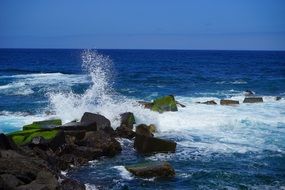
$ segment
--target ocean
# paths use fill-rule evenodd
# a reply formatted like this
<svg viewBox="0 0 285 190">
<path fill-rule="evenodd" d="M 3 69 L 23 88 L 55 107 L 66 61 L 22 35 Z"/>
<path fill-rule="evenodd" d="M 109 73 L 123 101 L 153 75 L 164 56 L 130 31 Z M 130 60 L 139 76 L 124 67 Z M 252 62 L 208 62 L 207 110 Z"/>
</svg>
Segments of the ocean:
<svg viewBox="0 0 285 190">
<path fill-rule="evenodd" d="M 20 129 L 24 124 L 28 124 L 33 121 L 51 118 L 60 118 L 65 122 L 81 118 L 82 114 L 87 111 L 101 114 L 107 117 L 115 129 L 119 124 L 119 114 L 128 111 L 133 112 L 137 123 L 154 124 L 159 128 L 156 136 L 177 141 L 177 149 L 175 153 L 144 156 L 137 154 L 133 148 L 133 142 L 125 139 L 118 139 L 123 146 L 123 153 L 113 158 L 104 158 L 92 161 L 89 165 L 73 169 L 65 175 L 82 181 L 90 189 L 285 189 L 285 51 L 204 51 L 182 50 L 87 50 L 53 49 L 0 49 L 0 133 L 8 133 Z M 168 161 L 175 168 L 176 176 L 172 179 L 143 179 L 132 176 L 122 166 L 143 161 L 158 161 Z M 161 114 L 144 109 L 136 102 L 140 100 L 151 101 L 156 97 L 173 94 L 178 101 L 186 105 L 186 108 L 179 108 L 178 112 L 169 112 Z M 214 100 L 218 102 L 223 98 L 239 100 L 241 104 L 237 106 L 206 105 L 194 103 L 198 101 Z M 243 104 L 244 90 L 251 90 L 264 99 L 264 103 L 252 104 Z M 276 102 L 276 96 L 284 97 Z"/>
</svg>

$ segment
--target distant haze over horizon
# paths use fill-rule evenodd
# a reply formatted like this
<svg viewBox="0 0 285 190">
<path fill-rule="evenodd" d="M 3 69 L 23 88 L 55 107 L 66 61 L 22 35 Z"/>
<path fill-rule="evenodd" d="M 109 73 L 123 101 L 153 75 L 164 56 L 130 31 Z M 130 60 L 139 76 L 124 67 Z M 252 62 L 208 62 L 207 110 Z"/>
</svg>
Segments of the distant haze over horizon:
<svg viewBox="0 0 285 190">
<path fill-rule="evenodd" d="M 182 0 L 178 1 L 162 0 L 150 1 L 152 0 L 138 1 L 129 0 L 119 1 L 111 0 L 107 1 L 91 0 L 80 1 L 74 0 L 63 0 L 59 1 L 53 0 L 46 1 L 42 0 L 1 0 L 0 5 L 0 48 L 56 48 L 79 49 L 83 48 L 110 49 L 162 49 L 185 50 L 285 50 L 285 0 L 217 0 L 214 4 L 212 0 Z"/>
</svg>

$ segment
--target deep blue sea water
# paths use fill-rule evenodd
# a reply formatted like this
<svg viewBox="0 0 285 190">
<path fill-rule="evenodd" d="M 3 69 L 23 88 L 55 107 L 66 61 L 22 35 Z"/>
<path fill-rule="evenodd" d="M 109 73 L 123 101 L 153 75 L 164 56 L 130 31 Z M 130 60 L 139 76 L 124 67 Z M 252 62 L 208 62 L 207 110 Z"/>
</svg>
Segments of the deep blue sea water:
<svg viewBox="0 0 285 190">
<path fill-rule="evenodd" d="M 159 131 L 156 136 L 174 140 L 178 143 L 176 153 L 170 154 L 156 154 L 144 157 L 139 155 L 134 151 L 132 141 L 119 139 L 123 147 L 123 152 L 114 158 L 105 158 L 92 162 L 87 166 L 69 171 L 67 175 L 82 181 L 91 189 L 278 189 L 285 189 L 285 52 L 263 51 L 201 51 L 167 50 L 95 50 L 0 49 L 0 132 L 6 133 L 20 129 L 23 125 L 36 120 L 46 119 L 52 117 L 59 117 L 65 122 L 80 118 L 85 111 L 98 112 L 110 119 L 113 127 L 117 127 L 119 114 L 128 111 L 134 112 L 137 123 L 155 124 Z M 170 180 L 156 179 L 140 179 L 133 176 L 126 171 L 123 166 L 141 161 L 154 161 L 156 160 L 169 161 L 176 170 L 176 177 Z M 140 100 L 151 100 L 159 96 L 169 94 L 175 95 L 177 100 L 185 104 L 187 108 L 180 108 L 178 112 L 172 112 L 160 114 L 141 108 L 135 101 Z M 256 104 L 242 104 L 244 90 L 252 90 L 258 95 L 264 97 L 264 103 Z M 241 104 L 237 106 L 205 105 L 196 104 L 197 101 L 214 100 L 218 102 L 222 98 L 239 100 Z M 275 100 L 276 95 L 284 98 L 279 101 Z"/>
</svg>

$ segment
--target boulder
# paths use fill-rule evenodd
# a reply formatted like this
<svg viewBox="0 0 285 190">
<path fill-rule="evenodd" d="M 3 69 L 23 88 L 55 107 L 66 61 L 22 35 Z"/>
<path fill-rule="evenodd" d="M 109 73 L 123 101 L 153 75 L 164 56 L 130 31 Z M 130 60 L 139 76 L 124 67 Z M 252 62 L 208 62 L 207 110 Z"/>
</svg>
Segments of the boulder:
<svg viewBox="0 0 285 190">
<path fill-rule="evenodd" d="M 17 148 L 16 144 L 12 141 L 10 137 L 5 135 L 1 133 L 0 136 L 0 150 L 3 149 L 1 150 L 6 150 L 11 149 L 16 150 Z"/>
<path fill-rule="evenodd" d="M 201 102 L 197 102 L 195 103 L 201 104 L 212 105 L 216 105 L 217 104 L 214 100 L 210 100 L 210 101 Z"/>
<path fill-rule="evenodd" d="M 124 167 L 131 173 L 136 176 L 143 177 L 143 178 L 160 177 L 171 177 L 175 176 L 175 172 L 171 165 L 167 162 L 146 162 L 148 163 L 143 163 L 127 166 Z"/>
<path fill-rule="evenodd" d="M 173 95 L 168 95 L 170 96 L 166 96 L 158 98 L 153 101 L 153 106 L 151 108 L 152 111 L 156 111 L 160 113 L 167 111 L 178 111 L 177 106 L 175 99 Z"/>
<path fill-rule="evenodd" d="M 40 129 L 48 129 L 57 127 L 61 125 L 62 125 L 62 121 L 59 119 L 54 119 L 50 120 L 38 121 L 32 123 L 32 124 L 27 125 L 23 126 L 23 130 Z"/>
<path fill-rule="evenodd" d="M 133 129 L 133 125 L 136 123 L 135 120 L 134 114 L 130 112 L 125 112 L 127 113 L 124 113 L 120 115 L 121 117 L 121 122 L 120 126 L 125 127 L 132 129 Z"/>
<path fill-rule="evenodd" d="M 100 130 L 102 129 L 111 127 L 111 122 L 105 117 L 99 114 L 89 113 L 91 112 L 85 112 L 80 121 L 84 126 L 89 127 L 96 126 L 96 130 Z"/>
<path fill-rule="evenodd" d="M 235 105 L 239 104 L 239 101 L 233 100 L 220 100 L 220 105 Z"/>
<path fill-rule="evenodd" d="M 149 102 L 142 101 L 138 101 L 138 103 L 142 105 L 143 107 L 147 109 L 151 109 L 153 105 L 153 103 Z"/>
<path fill-rule="evenodd" d="M 118 137 L 130 139 L 134 138 L 136 134 L 133 130 L 127 127 L 121 126 L 119 127 L 117 127 L 115 131 Z"/>
<path fill-rule="evenodd" d="M 274 99 L 277 101 L 281 100 L 283 98 L 279 96 L 278 96 Z"/>
<path fill-rule="evenodd" d="M 150 129 L 147 125 L 143 124 L 139 124 L 141 125 L 136 126 L 136 134 L 145 136 L 150 137 L 154 136 L 153 135 L 150 131 Z"/>
<path fill-rule="evenodd" d="M 74 131 L 78 131 L 76 130 L 80 131 L 84 130 L 85 131 L 95 131 L 97 130 L 97 126 L 96 124 L 92 125 L 89 125 L 89 126 L 80 122 L 73 121 L 68 123 L 67 123 L 61 126 L 60 128 L 64 130 L 65 131 L 70 131 L 68 130 Z"/>
<path fill-rule="evenodd" d="M 134 147 L 138 152 L 143 154 L 152 153 L 163 152 L 161 153 L 168 152 L 175 152 L 176 148 L 176 144 L 174 141 L 161 139 L 153 137 L 149 137 L 141 135 L 136 135 L 134 143 Z"/>
<path fill-rule="evenodd" d="M 251 96 L 255 95 L 255 92 L 254 92 L 250 90 L 246 90 L 245 92 L 244 90 L 244 95 L 247 96 Z"/>
<path fill-rule="evenodd" d="M 244 103 L 259 103 L 263 102 L 263 98 L 261 97 L 246 97 L 243 102 Z"/>
<path fill-rule="evenodd" d="M 65 179 L 61 182 L 61 186 L 60 190 L 84 190 L 86 189 L 84 184 L 83 184 L 78 181 L 73 179 L 67 179 L 69 178 Z"/>
<path fill-rule="evenodd" d="M 87 132 L 84 138 L 76 143 L 78 146 L 82 146 L 91 147 L 102 151 L 102 155 L 105 156 L 113 156 L 121 152 L 122 149 L 120 143 L 103 131 L 98 131 L 96 132 Z"/>
</svg>

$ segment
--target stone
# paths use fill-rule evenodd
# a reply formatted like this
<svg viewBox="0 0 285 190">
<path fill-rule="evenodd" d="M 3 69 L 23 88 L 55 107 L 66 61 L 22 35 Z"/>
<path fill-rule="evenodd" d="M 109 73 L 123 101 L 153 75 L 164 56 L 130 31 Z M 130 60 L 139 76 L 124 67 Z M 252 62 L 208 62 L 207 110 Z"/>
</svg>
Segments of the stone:
<svg viewBox="0 0 285 190">
<path fill-rule="evenodd" d="M 121 117 L 121 122 L 120 126 L 126 127 L 132 129 L 133 129 L 133 125 L 136 123 L 135 120 L 134 114 L 130 112 L 126 112 L 120 115 Z"/>
<path fill-rule="evenodd" d="M 150 137 L 154 136 L 153 135 L 150 131 L 150 129 L 147 125 L 143 124 L 139 124 L 141 125 L 136 126 L 136 134 L 145 136 Z"/>
<path fill-rule="evenodd" d="M 233 100 L 220 100 L 220 105 L 235 105 L 239 104 L 239 101 Z"/>
<path fill-rule="evenodd" d="M 151 109 L 153 105 L 153 103 L 149 102 L 142 101 L 138 101 L 138 103 L 142 105 L 143 107 L 147 109 Z"/>
<path fill-rule="evenodd" d="M 243 102 L 244 103 L 262 103 L 263 102 L 263 98 L 261 97 L 246 97 Z"/>
<path fill-rule="evenodd" d="M 80 131 L 84 130 L 85 131 L 97 131 L 97 127 L 96 123 L 93 125 L 89 125 L 79 122 L 74 121 L 67 123 L 61 126 L 60 128 L 64 130 L 65 131 L 70 131 L 68 130 L 74 131 L 78 131 L 76 130 Z"/>
<path fill-rule="evenodd" d="M 15 189 L 17 186 L 25 184 L 23 182 L 13 175 L 9 174 L 3 174 L 1 175 L 0 176 L 0 189 Z"/>
<path fill-rule="evenodd" d="M 121 127 L 117 127 L 116 130 L 115 130 L 118 137 L 130 139 L 134 138 L 136 134 L 132 129 L 128 128 L 129 127 L 119 126 Z"/>
<path fill-rule="evenodd" d="M 153 137 L 149 137 L 141 135 L 136 135 L 134 143 L 134 148 L 140 153 L 145 154 L 152 153 L 156 153 L 163 152 L 161 153 L 170 152 L 175 152 L 176 148 L 176 144 L 174 141 L 161 139 Z"/>
<path fill-rule="evenodd" d="M 199 104 L 213 105 L 217 105 L 217 103 L 213 100 L 209 100 L 211 101 L 199 102 L 195 102 Z"/>
<path fill-rule="evenodd" d="M 185 105 L 177 101 L 176 100 L 176 104 L 182 107 L 182 108 L 187 107 Z"/>
<path fill-rule="evenodd" d="M 278 96 L 274 99 L 277 101 L 281 100 L 283 98 L 279 96 Z"/>
<path fill-rule="evenodd" d="M 152 111 L 156 111 L 160 113 L 162 113 L 168 111 L 178 111 L 177 106 L 175 99 L 173 95 L 169 95 L 169 96 L 160 97 L 154 100 L 153 102 L 153 106 L 151 108 Z"/>
<path fill-rule="evenodd" d="M 84 184 L 83 184 L 76 180 L 67 178 L 68 179 L 64 179 L 61 183 L 61 187 L 60 190 L 84 190 L 86 189 Z"/>
<path fill-rule="evenodd" d="M 0 151 L 1 149 L 3 150 L 7 150 L 11 149 L 16 150 L 17 148 L 17 146 L 16 145 L 10 137 L 5 135 L 1 133 L 0 136 Z"/>
<path fill-rule="evenodd" d="M 127 166 L 124 167 L 131 173 L 136 176 L 143 177 L 143 178 L 162 177 L 171 177 L 175 176 L 175 172 L 171 165 L 167 162 L 146 162 L 148 163 L 143 163 Z"/>
<path fill-rule="evenodd" d="M 88 127 L 92 126 L 96 126 L 97 131 L 101 129 L 108 128 L 106 127 L 111 127 L 111 122 L 105 117 L 99 114 L 89 113 L 91 112 L 85 112 L 81 119 L 80 123 Z"/>
<path fill-rule="evenodd" d="M 33 122 L 32 124 L 27 125 L 23 126 L 23 130 L 38 129 L 48 129 L 57 127 L 61 125 L 62 125 L 62 121 L 59 119 L 54 119 L 50 120 L 46 120 Z"/>
</svg>

